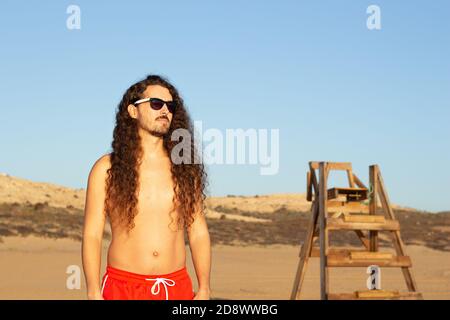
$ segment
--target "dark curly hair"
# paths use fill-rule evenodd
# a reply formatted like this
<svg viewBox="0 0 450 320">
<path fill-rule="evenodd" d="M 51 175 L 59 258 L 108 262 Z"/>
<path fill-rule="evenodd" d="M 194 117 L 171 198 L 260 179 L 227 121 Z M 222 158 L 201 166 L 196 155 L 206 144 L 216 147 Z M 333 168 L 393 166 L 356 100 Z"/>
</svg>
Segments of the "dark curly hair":
<svg viewBox="0 0 450 320">
<path fill-rule="evenodd" d="M 196 146 L 193 139 L 193 126 L 182 99 L 177 90 L 166 78 L 156 75 L 148 75 L 146 78 L 134 84 L 125 92 L 117 110 L 115 127 L 113 132 L 112 151 L 110 155 L 111 166 L 108 170 L 106 185 L 105 212 L 110 218 L 112 224 L 126 224 L 128 232 L 134 228 L 134 218 L 137 213 L 139 178 L 138 166 L 142 157 L 141 139 L 138 133 L 138 121 L 130 116 L 127 109 L 128 105 L 143 97 L 142 95 L 149 85 L 159 85 L 168 89 L 173 99 L 177 104 L 177 108 L 173 116 L 169 130 L 163 137 L 163 145 L 169 156 L 177 141 L 171 141 L 171 136 L 173 131 L 181 128 L 189 131 L 191 138 L 191 157 L 196 157 Z M 197 158 L 193 158 L 190 163 L 175 164 L 171 159 L 171 170 L 174 187 L 173 207 L 180 211 L 177 224 L 186 227 L 191 225 L 194 219 L 194 213 L 200 209 L 201 214 L 205 214 L 205 206 L 207 175 L 202 162 Z"/>
</svg>

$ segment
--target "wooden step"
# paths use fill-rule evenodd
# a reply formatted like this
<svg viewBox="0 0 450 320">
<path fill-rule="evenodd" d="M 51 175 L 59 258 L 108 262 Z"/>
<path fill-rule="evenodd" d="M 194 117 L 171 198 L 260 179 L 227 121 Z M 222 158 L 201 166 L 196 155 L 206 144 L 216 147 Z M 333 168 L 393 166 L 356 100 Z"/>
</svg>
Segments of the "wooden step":
<svg viewBox="0 0 450 320">
<path fill-rule="evenodd" d="M 356 215 L 344 214 L 342 219 L 346 222 L 352 222 L 371 223 L 385 223 L 386 220 L 384 216 L 378 215 Z"/>
<path fill-rule="evenodd" d="M 340 218 L 326 218 L 326 226 L 328 230 L 366 230 L 389 231 L 395 231 L 400 230 L 400 226 L 398 220 L 386 220 L 383 222 L 347 222 Z"/>
<path fill-rule="evenodd" d="M 365 291 L 357 291 L 353 293 L 328 293 L 328 300 L 380 300 L 384 299 L 401 300 L 416 300 L 423 299 L 422 294 L 418 292 L 401 292 L 397 291 L 375 290 L 369 290 Z"/>
<path fill-rule="evenodd" d="M 327 266 L 332 267 L 367 267 L 371 265 L 376 265 L 380 267 L 412 267 L 411 259 L 407 256 L 391 256 L 393 255 L 388 253 L 374 252 L 354 252 L 335 254 L 327 254 Z"/>
<path fill-rule="evenodd" d="M 381 252 L 361 251 L 350 251 L 349 255 L 352 260 L 390 260 L 393 258 L 393 254 L 388 252 Z"/>
<path fill-rule="evenodd" d="M 367 199 L 368 197 L 368 190 L 364 188 L 332 188 L 328 190 L 328 199 L 336 199 L 342 196 L 346 197 L 347 202 L 348 201 L 362 201 Z"/>
<path fill-rule="evenodd" d="M 369 206 L 363 203 L 359 202 L 351 202 L 343 201 L 329 200 L 331 201 L 327 201 L 327 209 L 328 213 L 333 213 L 337 212 L 348 213 L 368 214 L 369 212 Z"/>
<path fill-rule="evenodd" d="M 360 299 L 374 299 L 387 298 L 391 299 L 399 296 L 399 291 L 397 290 L 393 291 L 379 290 L 366 290 L 364 291 L 356 291 L 355 293 L 357 298 Z"/>
</svg>

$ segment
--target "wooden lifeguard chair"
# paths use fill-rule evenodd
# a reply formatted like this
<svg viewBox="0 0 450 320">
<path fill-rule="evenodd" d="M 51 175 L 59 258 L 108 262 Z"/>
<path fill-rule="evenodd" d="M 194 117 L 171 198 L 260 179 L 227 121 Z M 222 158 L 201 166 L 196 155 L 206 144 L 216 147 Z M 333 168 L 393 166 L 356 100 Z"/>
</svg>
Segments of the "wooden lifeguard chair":
<svg viewBox="0 0 450 320">
<path fill-rule="evenodd" d="M 351 163 L 323 162 L 310 162 L 307 177 L 307 200 L 312 201 L 311 212 L 311 218 L 307 231 L 306 237 L 299 254 L 300 259 L 297 270 L 291 295 L 291 300 L 299 299 L 309 257 L 320 257 L 320 295 L 322 300 L 379 299 L 422 299 L 422 295 L 417 290 L 417 286 L 413 276 L 411 259 L 406 255 L 403 243 L 400 236 L 400 225 L 396 219 L 388 197 L 380 171 L 376 164 L 369 167 L 370 190 L 369 190 L 353 172 Z M 348 293 L 329 293 L 329 267 L 368 267 L 374 265 L 380 267 L 401 267 L 408 291 L 406 292 L 379 290 L 375 289 Z M 350 230 L 355 231 L 364 248 L 358 249 L 347 247 L 332 247 L 329 242 L 329 231 Z M 327 189 L 327 182 L 330 170 L 344 170 L 347 174 L 349 187 Z M 381 231 L 391 232 L 396 256 L 389 252 L 379 252 L 378 235 Z M 315 246 L 315 241 L 319 239 L 319 247 Z M 378 207 L 378 197 L 382 206 Z M 319 170 L 319 179 L 315 174 Z"/>
</svg>

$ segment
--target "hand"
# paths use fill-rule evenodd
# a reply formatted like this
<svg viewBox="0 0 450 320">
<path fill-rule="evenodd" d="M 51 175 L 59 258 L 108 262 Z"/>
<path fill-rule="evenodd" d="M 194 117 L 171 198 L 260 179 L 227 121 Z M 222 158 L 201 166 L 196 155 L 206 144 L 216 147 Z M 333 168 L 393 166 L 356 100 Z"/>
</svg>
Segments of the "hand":
<svg viewBox="0 0 450 320">
<path fill-rule="evenodd" d="M 194 300 L 210 300 L 210 290 L 208 289 L 199 289 L 197 293 L 195 295 Z"/>
</svg>

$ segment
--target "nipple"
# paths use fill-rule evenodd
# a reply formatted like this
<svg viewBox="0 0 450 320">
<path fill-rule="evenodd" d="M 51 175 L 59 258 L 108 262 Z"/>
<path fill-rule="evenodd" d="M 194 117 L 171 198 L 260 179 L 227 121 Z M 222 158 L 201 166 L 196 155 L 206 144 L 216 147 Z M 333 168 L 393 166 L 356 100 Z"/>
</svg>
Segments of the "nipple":
<svg viewBox="0 0 450 320">
<path fill-rule="evenodd" d="M 155 257 L 159 255 L 160 254 L 156 251 L 154 251 L 153 253 L 153 257 L 154 255 Z"/>
</svg>

